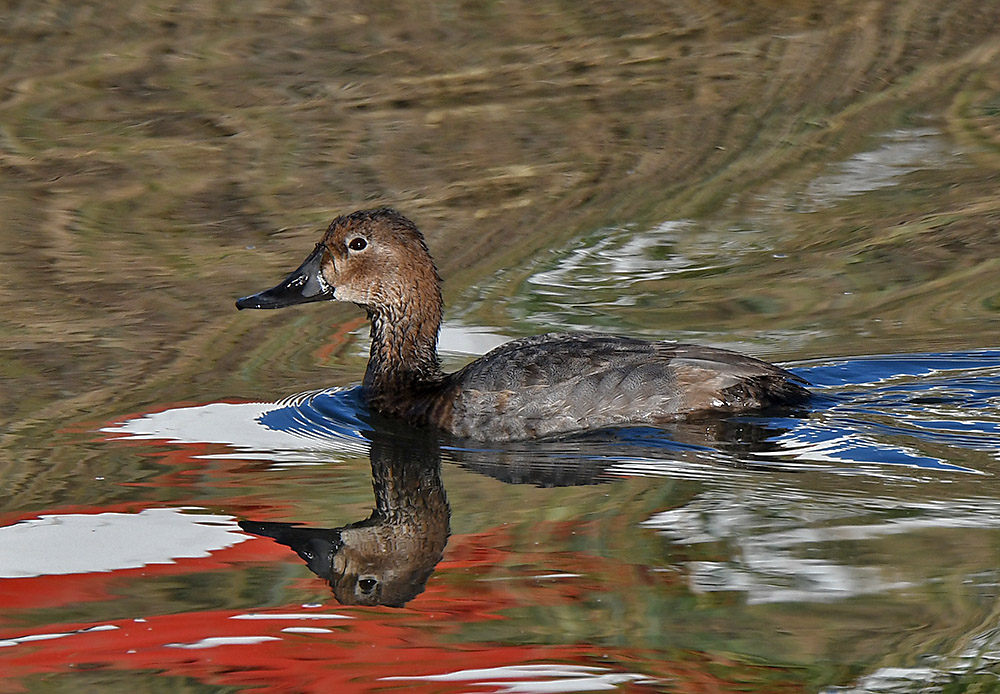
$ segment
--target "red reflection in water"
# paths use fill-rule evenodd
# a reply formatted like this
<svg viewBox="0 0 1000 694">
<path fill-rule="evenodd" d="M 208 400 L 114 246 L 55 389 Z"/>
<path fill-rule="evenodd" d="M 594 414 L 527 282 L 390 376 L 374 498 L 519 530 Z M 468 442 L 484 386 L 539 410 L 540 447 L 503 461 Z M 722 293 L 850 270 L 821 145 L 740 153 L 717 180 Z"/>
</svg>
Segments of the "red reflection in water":
<svg viewBox="0 0 1000 694">
<path fill-rule="evenodd" d="M 509 645 L 455 641 L 454 634 L 465 624 L 501 619 L 505 610 L 534 603 L 578 599 L 588 587 L 575 582 L 536 582 L 515 592 L 490 583 L 459 581 L 459 588 L 433 579 L 426 593 L 415 599 L 407 609 L 281 606 L 257 613 L 229 610 L 189 612 L 96 623 L 58 623 L 30 629 L 0 629 L 0 683 L 13 684 L 27 676 L 97 668 L 138 671 L 152 670 L 167 675 L 191 677 L 212 685 L 249 686 L 260 692 L 365 692 L 387 690 L 450 692 L 486 691 L 540 691 L 525 683 L 515 690 L 514 682 L 524 682 L 524 673 L 515 673 L 512 682 L 502 668 L 538 665 L 577 665 L 595 669 L 579 673 L 581 690 L 604 682 L 622 692 L 664 688 L 687 692 L 736 692 L 731 676 L 764 669 L 701 654 L 685 654 L 683 660 L 658 660 L 655 654 L 569 643 L 557 646 Z M 139 580 L 180 573 L 234 568 L 253 563 L 290 561 L 290 551 L 265 539 L 247 541 L 202 558 L 111 573 L 79 576 L 51 576 L 3 581 L 0 610 L 9 617 L 18 611 L 109 599 L 108 584 L 130 578 Z M 494 538 L 487 534 L 453 537 L 454 548 L 439 568 L 440 574 L 488 572 L 503 555 L 504 531 Z M 410 679 L 485 669 L 457 682 Z M 796 683 L 775 681 L 771 671 L 765 692 L 800 691 Z M 544 668 L 536 675 L 538 684 L 550 681 Z"/>
</svg>

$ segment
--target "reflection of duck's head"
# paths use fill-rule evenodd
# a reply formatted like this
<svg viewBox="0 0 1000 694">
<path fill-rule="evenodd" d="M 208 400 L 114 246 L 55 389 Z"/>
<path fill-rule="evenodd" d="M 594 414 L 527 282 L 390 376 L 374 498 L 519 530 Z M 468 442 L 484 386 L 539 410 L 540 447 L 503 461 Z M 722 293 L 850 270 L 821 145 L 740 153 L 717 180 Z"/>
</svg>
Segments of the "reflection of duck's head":
<svg viewBox="0 0 1000 694">
<path fill-rule="evenodd" d="M 417 434 L 411 439 L 389 437 L 373 440 L 371 450 L 372 473 L 376 504 L 370 516 L 363 521 L 336 528 L 309 528 L 290 523 L 240 521 L 240 527 L 250 533 L 270 537 L 294 550 L 307 564 L 309 569 L 328 582 L 342 604 L 402 606 L 424 590 L 427 580 L 442 557 L 449 535 L 450 510 L 440 476 L 440 454 L 435 442 Z"/>
<path fill-rule="evenodd" d="M 371 353 L 363 384 L 363 396 L 372 410 L 402 418 L 412 424 L 431 425 L 460 437 L 484 440 L 516 440 L 628 424 L 658 424 L 705 412 L 738 412 L 801 402 L 809 395 L 793 374 L 765 362 L 723 349 L 592 334 L 548 334 L 507 343 L 452 375 L 442 374 L 436 349 L 442 311 L 439 275 L 418 228 L 399 213 L 387 208 L 355 212 L 335 219 L 308 258 L 278 286 L 237 300 L 237 308 L 274 308 L 327 299 L 353 302 L 365 308 L 372 322 Z"/>
<path fill-rule="evenodd" d="M 427 581 L 442 556 L 447 539 L 447 516 L 430 524 L 413 525 L 404 523 L 392 524 L 383 519 L 369 519 L 358 524 L 341 528 L 309 528 L 287 523 L 240 521 L 240 527 L 250 533 L 270 537 L 294 550 L 306 563 L 311 571 L 328 582 L 339 602 L 346 605 L 382 605 L 401 607 L 424 590 Z"/>
<path fill-rule="evenodd" d="M 378 524 L 370 526 L 346 528 L 342 531 L 342 546 L 332 557 L 329 582 L 338 600 L 343 604 L 382 605 L 401 607 L 423 590 L 426 582 L 441 558 L 447 537 L 446 530 L 405 525 Z"/>
</svg>

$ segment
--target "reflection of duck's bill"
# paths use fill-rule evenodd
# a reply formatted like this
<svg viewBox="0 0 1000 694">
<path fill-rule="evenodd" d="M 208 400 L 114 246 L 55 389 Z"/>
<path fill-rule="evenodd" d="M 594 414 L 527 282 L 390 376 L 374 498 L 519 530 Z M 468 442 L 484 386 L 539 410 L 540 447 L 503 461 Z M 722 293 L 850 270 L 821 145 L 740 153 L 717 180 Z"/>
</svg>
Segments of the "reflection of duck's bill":
<svg viewBox="0 0 1000 694">
<path fill-rule="evenodd" d="M 271 538 L 280 544 L 290 547 L 306 562 L 309 569 L 318 576 L 326 580 L 330 580 L 333 557 L 343 544 L 340 529 L 333 529 L 301 527 L 295 524 L 275 522 L 262 522 L 242 520 L 237 524 L 246 532 Z"/>
<path fill-rule="evenodd" d="M 323 278 L 321 270 L 324 248 L 322 244 L 318 244 L 314 250 L 296 270 L 291 273 L 279 284 L 274 287 L 258 293 L 238 299 L 235 306 L 239 309 L 271 309 L 334 298 L 334 289 Z"/>
</svg>

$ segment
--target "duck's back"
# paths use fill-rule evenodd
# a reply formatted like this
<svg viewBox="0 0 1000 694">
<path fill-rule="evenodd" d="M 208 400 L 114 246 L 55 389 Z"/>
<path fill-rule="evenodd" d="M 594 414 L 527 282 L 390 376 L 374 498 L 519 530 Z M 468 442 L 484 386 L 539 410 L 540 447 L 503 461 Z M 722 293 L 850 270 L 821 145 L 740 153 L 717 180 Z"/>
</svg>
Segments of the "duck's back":
<svg viewBox="0 0 1000 694">
<path fill-rule="evenodd" d="M 799 403 L 809 396 L 793 374 L 759 360 L 726 350 L 671 342 L 656 342 L 590 333 L 568 334 L 551 333 L 507 343 L 448 377 L 446 391 L 453 406 L 439 425 L 457 436 L 486 440 L 516 440 L 596 428 L 633 424 L 665 422 L 702 412 L 732 412 Z"/>
</svg>

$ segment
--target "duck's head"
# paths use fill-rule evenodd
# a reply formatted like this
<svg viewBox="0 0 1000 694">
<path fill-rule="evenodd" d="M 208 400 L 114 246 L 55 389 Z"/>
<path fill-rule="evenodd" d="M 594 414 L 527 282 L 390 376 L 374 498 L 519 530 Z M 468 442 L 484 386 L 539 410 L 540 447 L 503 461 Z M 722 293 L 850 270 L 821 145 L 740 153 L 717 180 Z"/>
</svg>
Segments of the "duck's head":
<svg viewBox="0 0 1000 694">
<path fill-rule="evenodd" d="M 354 212 L 334 219 L 313 251 L 298 268 L 275 287 L 237 300 L 237 308 L 269 309 L 322 300 L 336 300 L 356 303 L 376 313 L 412 310 L 423 304 L 440 306 L 440 279 L 423 238 L 416 226 L 404 216 L 388 207 Z"/>
</svg>

